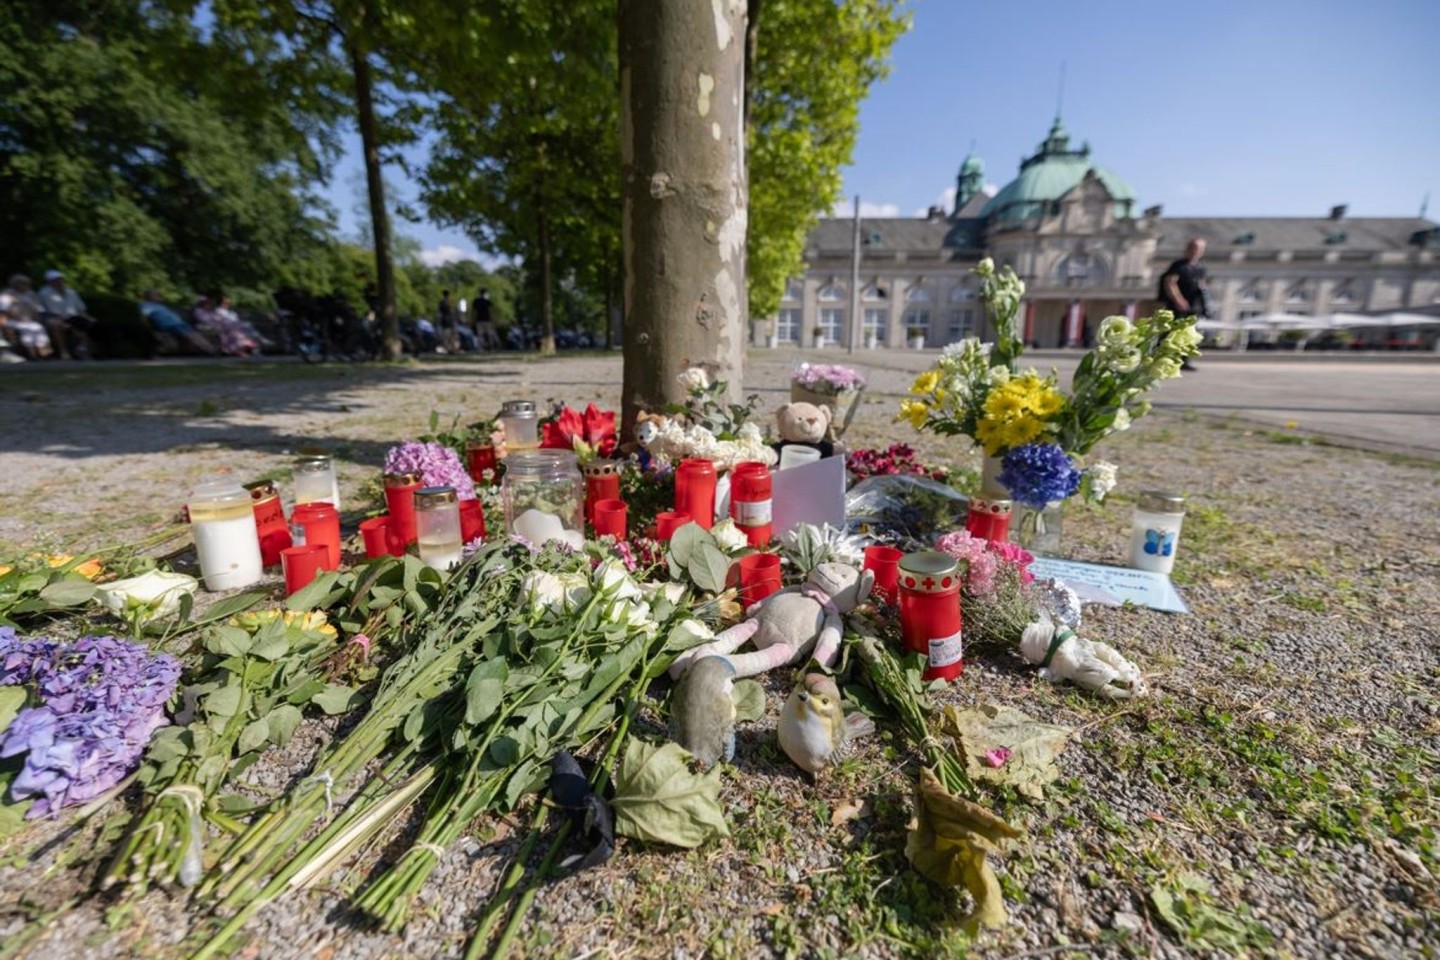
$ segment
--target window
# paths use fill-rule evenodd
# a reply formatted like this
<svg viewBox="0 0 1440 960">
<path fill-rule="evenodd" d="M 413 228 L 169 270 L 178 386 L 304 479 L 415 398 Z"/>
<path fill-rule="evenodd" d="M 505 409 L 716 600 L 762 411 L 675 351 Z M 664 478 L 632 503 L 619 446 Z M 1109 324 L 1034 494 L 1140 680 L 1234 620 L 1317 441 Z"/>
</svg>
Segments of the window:
<svg viewBox="0 0 1440 960">
<path fill-rule="evenodd" d="M 1251 280 L 1244 285 L 1241 290 L 1239 296 L 1240 302 L 1245 303 L 1259 303 L 1264 301 L 1266 293 L 1265 288 L 1262 282 L 1258 280 Z"/>
<path fill-rule="evenodd" d="M 907 294 L 907 302 L 914 303 L 929 303 L 931 300 L 931 294 L 925 287 L 917 285 L 909 290 Z"/>
<path fill-rule="evenodd" d="M 803 288 L 801 283 L 797 280 L 790 280 L 787 284 L 784 292 L 783 299 L 790 301 L 799 301 L 803 300 Z"/>
<path fill-rule="evenodd" d="M 865 301 L 884 301 L 888 299 L 888 294 L 886 290 L 873 283 L 864 288 L 862 292 L 862 296 Z"/>
<path fill-rule="evenodd" d="M 973 300 L 975 296 L 974 291 L 970 288 L 968 279 L 953 287 L 949 295 L 950 302 L 967 302 Z"/>
<path fill-rule="evenodd" d="M 1307 303 L 1312 299 L 1312 295 L 1309 282 L 1304 280 L 1300 280 L 1291 285 L 1286 292 L 1286 301 L 1289 304 L 1300 303 Z"/>
<path fill-rule="evenodd" d="M 846 290 L 841 286 L 832 282 L 827 284 L 820 289 L 818 296 L 819 300 L 823 302 L 843 302 L 846 298 Z"/>
<path fill-rule="evenodd" d="M 778 343 L 787 344 L 799 343 L 802 312 L 799 308 L 782 308 L 778 314 L 776 326 L 776 337 Z"/>
<path fill-rule="evenodd" d="M 930 314 L 928 310 L 914 309 L 907 312 L 905 316 L 905 322 L 907 339 L 922 336 L 928 340 L 930 329 Z"/>
<path fill-rule="evenodd" d="M 957 342 L 971 335 L 974 331 L 974 311 L 970 309 L 951 310 L 949 320 L 949 329 L 948 334 L 950 342 Z"/>
<path fill-rule="evenodd" d="M 827 343 L 841 343 L 841 335 L 844 324 L 845 310 L 836 308 L 825 308 L 820 311 L 820 320 L 819 325 Z"/>
<path fill-rule="evenodd" d="M 883 345 L 887 342 L 887 326 L 888 310 L 884 308 L 867 308 L 863 315 L 863 334 L 867 344 L 873 336 L 876 343 Z"/>
<path fill-rule="evenodd" d="M 1241 310 L 1238 315 L 1238 320 L 1241 322 L 1263 315 L 1263 311 L 1257 310 Z"/>
<path fill-rule="evenodd" d="M 1343 280 L 1338 282 L 1332 293 L 1331 298 L 1332 303 L 1339 304 L 1353 304 L 1356 300 L 1353 281 L 1349 280 Z"/>
</svg>

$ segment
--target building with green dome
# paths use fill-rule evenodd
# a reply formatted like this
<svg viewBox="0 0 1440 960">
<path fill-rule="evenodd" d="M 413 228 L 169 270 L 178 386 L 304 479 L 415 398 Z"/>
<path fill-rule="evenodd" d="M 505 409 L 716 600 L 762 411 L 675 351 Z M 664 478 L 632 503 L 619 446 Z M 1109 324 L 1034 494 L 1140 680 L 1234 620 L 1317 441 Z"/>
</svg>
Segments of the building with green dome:
<svg viewBox="0 0 1440 960">
<path fill-rule="evenodd" d="M 1223 328 L 1262 314 L 1320 315 L 1411 310 L 1440 312 L 1440 226 L 1424 217 L 1351 218 L 1343 204 L 1318 217 L 1164 217 L 1159 204 L 1137 211 L 1134 192 L 1119 174 L 1095 162 L 1088 142 L 1075 148 L 1059 116 L 1033 154 L 1021 160 L 1016 177 L 990 196 L 984 191 L 984 161 L 971 149 L 958 171 L 953 209 L 931 208 L 926 216 L 862 220 L 859 303 L 852 303 L 853 219 L 823 218 L 808 236 L 805 275 L 792 279 L 774 323 L 756 325 L 779 344 L 846 345 L 853 334 L 858 345 L 939 347 L 967 336 L 993 337 L 976 297 L 977 285 L 971 271 L 983 256 L 1014 268 L 1028 286 L 1022 313 L 1026 340 L 1039 347 L 1082 347 L 1102 318 L 1118 313 L 1136 317 L 1154 309 L 1158 279 L 1194 237 L 1206 239 L 1211 317 Z"/>
</svg>

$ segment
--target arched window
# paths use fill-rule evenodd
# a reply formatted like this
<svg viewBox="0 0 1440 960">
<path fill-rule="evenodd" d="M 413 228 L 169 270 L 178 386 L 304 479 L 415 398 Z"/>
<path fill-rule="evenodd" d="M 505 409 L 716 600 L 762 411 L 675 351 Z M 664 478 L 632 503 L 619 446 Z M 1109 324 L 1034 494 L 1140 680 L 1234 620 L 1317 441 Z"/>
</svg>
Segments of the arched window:
<svg viewBox="0 0 1440 960">
<path fill-rule="evenodd" d="M 1331 297 L 1331 302 L 1337 304 L 1352 304 L 1356 302 L 1355 284 L 1352 280 L 1346 279 L 1338 282 L 1333 291 Z"/>
<path fill-rule="evenodd" d="M 952 288 L 949 295 L 949 300 L 956 303 L 963 302 L 967 302 L 974 299 L 975 293 L 971 288 L 969 279 L 965 279 Z"/>
<path fill-rule="evenodd" d="M 1286 302 L 1291 304 L 1298 303 L 1309 303 L 1313 298 L 1312 290 L 1308 280 L 1299 280 L 1292 284 L 1286 291 Z"/>
<path fill-rule="evenodd" d="M 875 283 L 871 283 L 864 288 L 862 292 L 863 299 L 868 302 L 883 302 L 888 300 L 888 291 Z"/>
<path fill-rule="evenodd" d="M 846 298 L 846 291 L 844 287 L 838 284 L 831 282 L 821 288 L 818 295 L 819 300 L 823 302 L 843 302 Z"/>
<path fill-rule="evenodd" d="M 1266 289 L 1264 283 L 1256 278 L 1244 284 L 1240 290 L 1239 299 L 1241 303 L 1259 303 L 1264 301 L 1266 297 Z"/>
<path fill-rule="evenodd" d="M 1068 255 L 1058 261 L 1054 270 L 1054 280 L 1056 284 L 1066 286 L 1104 286 L 1108 279 L 1108 269 L 1099 256 L 1084 252 L 1077 252 Z"/>
<path fill-rule="evenodd" d="M 793 279 L 787 282 L 783 296 L 783 299 L 789 301 L 799 301 L 803 300 L 803 285 L 799 280 Z"/>
<path fill-rule="evenodd" d="M 917 285 L 908 290 L 906 299 L 908 303 L 930 303 L 932 299 L 931 293 L 924 285 Z"/>
</svg>

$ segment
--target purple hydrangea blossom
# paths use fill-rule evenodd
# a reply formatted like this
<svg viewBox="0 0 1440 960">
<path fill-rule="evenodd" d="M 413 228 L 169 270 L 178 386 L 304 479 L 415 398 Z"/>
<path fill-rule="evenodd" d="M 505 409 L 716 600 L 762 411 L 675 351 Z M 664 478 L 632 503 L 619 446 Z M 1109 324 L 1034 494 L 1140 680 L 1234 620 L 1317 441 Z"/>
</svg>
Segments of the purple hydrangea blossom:
<svg viewBox="0 0 1440 960">
<path fill-rule="evenodd" d="M 168 722 L 164 711 L 182 672 L 180 662 L 168 654 L 152 655 L 146 647 L 106 636 L 87 636 L 73 642 L 59 642 L 44 638 L 19 639 L 12 628 L 0 628 L 0 685 L 28 684 L 41 699 L 40 705 L 23 709 L 0 736 L 0 758 L 25 755 L 24 766 L 11 785 L 12 800 L 36 799 L 26 817 L 40 817 L 99 796 L 129 775 L 136 767 L 153 732 Z"/>
<path fill-rule="evenodd" d="M 861 373 L 853 368 L 838 364 L 806 364 L 797 367 L 792 375 L 791 381 L 815 392 L 828 393 L 836 393 L 846 390 L 858 389 L 865 386 L 865 378 Z"/>
<path fill-rule="evenodd" d="M 459 500 L 473 500 L 477 497 L 472 480 L 456 452 L 450 448 L 438 443 L 414 441 L 405 441 L 387 451 L 383 471 L 393 474 L 413 473 L 420 475 L 422 484 L 426 486 L 449 486 L 454 488 Z"/>
<path fill-rule="evenodd" d="M 1004 456 L 1002 469 L 998 477 L 999 482 L 1009 490 L 1014 500 L 1034 510 L 1042 510 L 1051 502 L 1063 501 L 1078 491 L 1082 475 L 1067 454 L 1056 444 L 1030 443 L 1012 449 Z"/>
</svg>

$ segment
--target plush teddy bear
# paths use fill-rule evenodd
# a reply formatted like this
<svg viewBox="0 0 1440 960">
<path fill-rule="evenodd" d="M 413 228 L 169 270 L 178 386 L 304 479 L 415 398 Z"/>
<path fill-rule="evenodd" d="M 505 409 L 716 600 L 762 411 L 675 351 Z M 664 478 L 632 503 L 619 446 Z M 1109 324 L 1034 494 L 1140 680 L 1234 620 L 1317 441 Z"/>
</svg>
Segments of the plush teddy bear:
<svg viewBox="0 0 1440 960">
<path fill-rule="evenodd" d="M 839 654 L 843 626 L 842 617 L 867 600 L 874 583 L 874 573 L 841 563 L 829 562 L 817 565 L 802 584 L 779 591 L 749 609 L 749 618 L 720 633 L 714 640 L 683 653 L 670 668 L 671 677 L 678 677 L 697 659 L 712 655 L 727 656 L 734 669 L 734 677 L 747 677 L 798 661 L 813 650 L 813 657 L 826 671 L 832 668 Z M 756 651 L 737 655 L 731 653 L 752 638 Z"/>
<path fill-rule="evenodd" d="M 668 417 L 663 414 L 654 414 L 644 411 L 637 412 L 635 425 L 633 429 L 635 439 L 640 447 L 648 450 L 651 443 L 657 437 L 668 421 Z"/>
<path fill-rule="evenodd" d="M 830 457 L 834 451 L 833 443 L 827 438 L 833 415 L 831 408 L 804 402 L 791 402 L 778 407 L 776 417 L 780 441 L 776 446 L 777 451 L 789 444 L 805 445 L 819 450 L 822 457 Z"/>
</svg>

